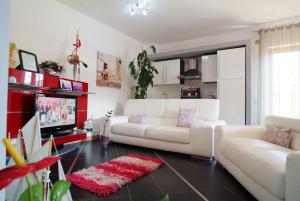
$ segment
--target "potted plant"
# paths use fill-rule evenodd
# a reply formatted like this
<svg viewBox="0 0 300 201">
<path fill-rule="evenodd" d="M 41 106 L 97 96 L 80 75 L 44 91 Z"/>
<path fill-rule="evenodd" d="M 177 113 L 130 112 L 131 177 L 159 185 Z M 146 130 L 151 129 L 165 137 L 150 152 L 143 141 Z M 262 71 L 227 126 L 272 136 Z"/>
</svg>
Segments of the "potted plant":
<svg viewBox="0 0 300 201">
<path fill-rule="evenodd" d="M 150 85 L 153 86 L 153 79 L 156 74 L 158 74 L 158 72 L 154 65 L 152 63 L 148 55 L 148 54 L 147 50 L 143 49 L 142 50 L 137 56 L 138 57 L 134 59 L 129 63 L 129 67 L 130 74 L 137 83 L 135 87 L 134 98 L 137 99 L 145 99 L 147 96 L 147 90 Z M 149 48 L 152 52 L 152 53 L 156 53 L 156 48 L 152 44 Z"/>
<path fill-rule="evenodd" d="M 18 201 L 48 201 L 46 200 L 55 201 L 62 201 L 64 196 L 67 192 L 70 187 L 70 182 L 62 180 L 59 180 L 55 182 L 51 189 L 50 194 L 47 194 L 47 189 L 45 189 L 45 183 L 41 182 L 37 177 L 36 172 L 49 167 L 57 162 L 61 158 L 57 157 L 47 157 L 33 163 L 26 163 L 23 157 L 15 148 L 9 139 L 5 138 L 4 137 L 3 142 L 9 155 L 11 156 L 14 161 L 16 165 L 9 167 L 0 170 L 0 190 L 4 189 L 7 186 L 15 180 L 24 177 L 26 178 L 27 185 L 27 189 L 22 193 L 18 199 Z M 33 184 L 32 181 L 29 177 L 30 174 L 32 174 L 35 181 Z"/>
<path fill-rule="evenodd" d="M 38 65 L 40 69 L 43 74 L 53 75 L 57 75 L 58 76 L 65 70 L 64 66 L 61 65 L 56 62 L 49 60 L 45 61 Z"/>
</svg>

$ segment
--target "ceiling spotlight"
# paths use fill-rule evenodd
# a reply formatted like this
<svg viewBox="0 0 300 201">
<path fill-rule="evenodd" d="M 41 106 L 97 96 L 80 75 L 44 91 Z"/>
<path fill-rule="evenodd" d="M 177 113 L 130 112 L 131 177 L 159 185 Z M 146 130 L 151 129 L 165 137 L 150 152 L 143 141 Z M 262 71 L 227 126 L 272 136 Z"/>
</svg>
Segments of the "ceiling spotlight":
<svg viewBox="0 0 300 201">
<path fill-rule="evenodd" d="M 149 4 L 148 0 L 132 0 L 131 8 L 130 13 L 132 16 L 136 14 L 140 14 L 144 15 L 144 16 L 148 14 L 149 10 Z"/>
<path fill-rule="evenodd" d="M 136 4 L 139 9 L 142 9 L 143 8 L 143 4 L 142 3 L 138 3 Z"/>
<path fill-rule="evenodd" d="M 148 14 L 146 9 L 144 10 L 143 10 L 142 14 L 145 15 L 147 15 Z"/>
<path fill-rule="evenodd" d="M 134 9 L 132 9 L 130 13 L 133 17 L 135 14 Z"/>
</svg>

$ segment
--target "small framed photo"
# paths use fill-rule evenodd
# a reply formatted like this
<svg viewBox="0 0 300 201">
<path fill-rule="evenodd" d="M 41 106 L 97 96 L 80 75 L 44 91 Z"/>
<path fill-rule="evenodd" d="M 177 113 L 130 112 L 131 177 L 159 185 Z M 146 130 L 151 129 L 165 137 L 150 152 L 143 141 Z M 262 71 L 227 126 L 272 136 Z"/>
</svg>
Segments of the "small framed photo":
<svg viewBox="0 0 300 201">
<path fill-rule="evenodd" d="M 84 91 L 83 90 L 83 84 L 80 82 L 73 82 L 73 91 L 80 92 Z"/>
<path fill-rule="evenodd" d="M 27 71 L 39 73 L 39 68 L 37 58 L 37 56 L 33 53 L 22 50 L 18 50 L 19 57 L 20 61 L 20 69 Z"/>
<path fill-rule="evenodd" d="M 71 81 L 67 80 L 60 79 L 60 88 L 65 90 L 68 91 L 72 91 L 72 85 Z"/>
</svg>

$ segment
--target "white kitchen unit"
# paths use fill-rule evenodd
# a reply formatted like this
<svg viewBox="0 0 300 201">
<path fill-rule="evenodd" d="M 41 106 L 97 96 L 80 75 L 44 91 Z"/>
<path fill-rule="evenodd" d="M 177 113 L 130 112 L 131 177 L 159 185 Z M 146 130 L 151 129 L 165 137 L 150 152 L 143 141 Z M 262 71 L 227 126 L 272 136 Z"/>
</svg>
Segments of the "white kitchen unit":
<svg viewBox="0 0 300 201">
<path fill-rule="evenodd" d="M 241 47 L 243 48 L 237 48 L 231 49 L 221 50 L 217 52 L 217 57 L 218 55 L 217 61 L 219 66 L 218 69 L 218 79 L 236 79 L 245 78 L 245 62 L 246 64 L 245 55 L 245 47 Z"/>
<path fill-rule="evenodd" d="M 246 115 L 246 102 L 245 79 L 245 69 L 246 65 L 245 58 L 245 48 L 243 47 L 241 48 L 237 48 L 231 49 L 221 50 L 217 52 L 218 80 L 217 79 L 218 91 L 218 98 L 220 102 L 220 110 L 219 119 L 226 120 L 227 124 L 240 125 L 245 125 Z"/>
<path fill-rule="evenodd" d="M 156 62 L 154 62 L 154 65 L 159 72 L 159 74 L 154 77 L 154 85 L 158 85 L 175 84 L 180 84 L 180 79 L 179 81 L 178 77 L 180 74 L 180 59 L 175 59 L 173 60 L 168 60 Z"/>
<path fill-rule="evenodd" d="M 158 72 L 159 73 L 155 75 L 153 79 L 153 84 L 156 85 L 162 85 L 164 82 L 164 61 L 160 61 L 158 62 L 154 62 L 154 65 Z"/>
<path fill-rule="evenodd" d="M 217 82 L 217 54 L 212 54 L 214 55 L 206 55 L 201 57 L 201 66 L 202 78 L 202 82 Z"/>
<path fill-rule="evenodd" d="M 245 123 L 245 79 L 230 79 L 228 80 L 219 80 L 218 83 L 218 98 L 220 102 L 220 110 L 219 119 L 226 120 L 227 124 L 240 125 L 244 125 Z"/>
</svg>

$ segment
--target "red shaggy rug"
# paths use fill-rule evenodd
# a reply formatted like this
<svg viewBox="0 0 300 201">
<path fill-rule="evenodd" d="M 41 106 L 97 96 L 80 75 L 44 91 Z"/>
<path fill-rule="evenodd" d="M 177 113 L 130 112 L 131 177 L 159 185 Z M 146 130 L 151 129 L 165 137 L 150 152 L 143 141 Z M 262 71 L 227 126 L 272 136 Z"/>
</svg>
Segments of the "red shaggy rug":
<svg viewBox="0 0 300 201">
<path fill-rule="evenodd" d="M 126 156 L 119 157 L 110 161 L 75 172 L 66 176 L 67 180 L 73 184 L 81 188 L 97 194 L 102 197 L 107 196 L 121 188 L 121 186 L 132 181 L 161 167 L 164 163 L 163 161 L 157 158 L 141 155 L 129 154 Z"/>
</svg>

